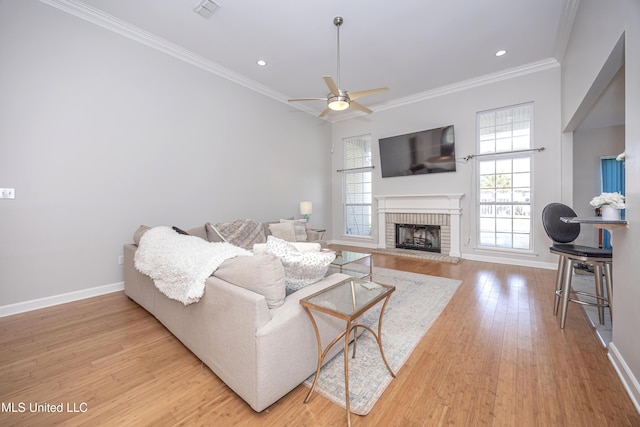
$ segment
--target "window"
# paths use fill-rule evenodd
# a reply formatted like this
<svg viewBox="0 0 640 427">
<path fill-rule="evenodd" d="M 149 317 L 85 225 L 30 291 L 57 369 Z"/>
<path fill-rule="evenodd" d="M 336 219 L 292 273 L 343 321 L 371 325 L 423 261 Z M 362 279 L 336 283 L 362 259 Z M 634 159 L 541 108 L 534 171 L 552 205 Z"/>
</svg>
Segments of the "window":
<svg viewBox="0 0 640 427">
<path fill-rule="evenodd" d="M 478 214 L 479 246 L 506 249 L 531 250 L 531 203 L 532 159 L 530 153 L 518 153 L 518 151 L 531 149 L 532 143 L 533 103 L 478 113 L 477 117 L 479 153 L 483 156 L 478 159 Z"/>
<path fill-rule="evenodd" d="M 347 138 L 343 140 L 344 151 L 343 190 L 345 234 L 351 236 L 371 236 L 372 232 L 372 176 L 371 139 L 369 135 Z"/>
<path fill-rule="evenodd" d="M 617 192 L 625 196 L 625 170 L 624 161 L 619 161 L 614 157 L 611 158 L 607 157 L 601 159 L 601 192 Z M 602 237 L 601 244 L 602 248 L 611 249 L 611 235 L 609 231 L 605 230 L 599 230 L 599 233 Z M 624 218 L 625 210 L 622 210 L 622 218 Z"/>
</svg>

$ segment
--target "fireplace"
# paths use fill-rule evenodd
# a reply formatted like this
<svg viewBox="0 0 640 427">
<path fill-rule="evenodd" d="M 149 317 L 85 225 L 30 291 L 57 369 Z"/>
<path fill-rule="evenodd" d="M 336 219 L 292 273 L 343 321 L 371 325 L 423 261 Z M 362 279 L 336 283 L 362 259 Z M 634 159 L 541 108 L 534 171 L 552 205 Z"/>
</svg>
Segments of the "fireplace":
<svg viewBox="0 0 640 427">
<path fill-rule="evenodd" d="M 461 226 L 460 222 L 461 210 L 460 198 L 464 197 L 462 193 L 448 194 L 398 195 L 376 195 L 377 204 L 379 249 L 391 249 L 413 254 L 420 253 L 424 256 L 438 256 L 459 258 L 461 254 L 460 239 Z M 431 247 L 439 246 L 438 254 L 433 252 L 417 251 L 413 247 L 410 249 L 396 248 L 396 224 L 404 225 L 413 224 L 425 224 L 439 227 L 439 242 L 431 242 Z M 410 243 L 420 242 L 419 232 L 417 239 L 409 239 Z"/>
<path fill-rule="evenodd" d="M 395 247 L 401 249 L 406 249 L 426 251 L 430 252 L 441 253 L 441 242 L 440 231 L 441 227 L 438 225 L 401 224 L 395 224 Z"/>
</svg>

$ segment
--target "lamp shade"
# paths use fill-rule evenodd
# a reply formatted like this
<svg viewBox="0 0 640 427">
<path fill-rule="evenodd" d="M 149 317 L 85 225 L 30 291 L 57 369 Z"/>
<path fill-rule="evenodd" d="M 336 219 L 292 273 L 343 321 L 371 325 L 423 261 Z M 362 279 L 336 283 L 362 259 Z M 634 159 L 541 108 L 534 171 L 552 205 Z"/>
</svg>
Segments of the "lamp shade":
<svg viewBox="0 0 640 427">
<path fill-rule="evenodd" d="M 300 202 L 300 214 L 303 215 L 308 215 L 312 214 L 312 202 L 310 201 L 304 201 Z"/>
</svg>

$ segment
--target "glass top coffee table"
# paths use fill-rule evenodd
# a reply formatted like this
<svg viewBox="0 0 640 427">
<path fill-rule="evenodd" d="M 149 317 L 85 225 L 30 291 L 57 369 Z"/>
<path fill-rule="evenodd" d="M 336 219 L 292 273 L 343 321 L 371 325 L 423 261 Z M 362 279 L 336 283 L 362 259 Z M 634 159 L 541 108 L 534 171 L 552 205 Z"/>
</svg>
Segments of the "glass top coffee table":
<svg viewBox="0 0 640 427">
<path fill-rule="evenodd" d="M 396 378 L 389 365 L 384 354 L 381 339 L 381 334 L 383 315 L 392 293 L 395 291 L 395 287 L 354 278 L 345 280 L 300 300 L 301 304 L 305 310 L 311 321 L 316 335 L 318 348 L 317 369 L 313 383 L 304 401 L 308 402 L 317 384 L 323 362 L 330 349 L 344 337 L 345 388 L 347 419 L 347 425 L 351 426 L 350 415 L 349 382 L 348 366 L 350 334 L 354 331 L 353 359 L 356 355 L 357 341 L 356 342 L 357 328 L 363 328 L 373 335 L 378 345 L 383 360 L 391 376 Z M 342 319 L 346 321 L 345 330 L 340 334 L 323 350 L 320 333 L 311 310 Z M 357 322 L 358 318 L 382 300 L 384 301 L 378 322 L 377 334 L 371 327 Z"/>
<path fill-rule="evenodd" d="M 371 258 L 371 254 L 349 251 L 336 251 L 336 256 L 335 260 L 331 264 L 331 265 L 339 268 L 339 272 L 342 273 L 346 270 L 345 267 L 349 264 L 369 258 L 369 270 L 368 274 L 360 272 L 353 270 L 348 270 L 351 273 L 362 274 L 364 275 L 358 277 L 362 279 L 367 278 L 372 279 L 372 267 L 373 263 Z"/>
</svg>

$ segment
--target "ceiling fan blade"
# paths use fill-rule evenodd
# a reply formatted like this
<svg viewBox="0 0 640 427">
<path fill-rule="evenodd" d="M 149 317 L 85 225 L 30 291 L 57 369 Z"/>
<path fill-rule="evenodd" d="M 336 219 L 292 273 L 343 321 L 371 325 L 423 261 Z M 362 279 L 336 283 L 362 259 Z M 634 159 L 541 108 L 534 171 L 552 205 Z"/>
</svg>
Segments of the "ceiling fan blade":
<svg viewBox="0 0 640 427">
<path fill-rule="evenodd" d="M 326 101 L 326 98 L 299 98 L 295 99 L 290 99 L 288 100 L 289 102 L 302 101 L 321 100 Z"/>
<path fill-rule="evenodd" d="M 350 107 L 352 107 L 368 114 L 372 113 L 373 111 L 362 105 L 352 100 L 350 103 Z"/>
<path fill-rule="evenodd" d="M 318 116 L 320 117 L 324 117 L 327 113 L 331 111 L 328 107 L 327 108 L 326 107 L 324 111 L 323 109 L 323 112 Z"/>
<path fill-rule="evenodd" d="M 382 87 L 384 88 L 379 88 L 360 91 L 352 92 L 347 92 L 348 95 L 351 100 L 353 100 L 366 96 L 382 92 L 389 91 L 388 87 Z"/>
<path fill-rule="evenodd" d="M 333 80 L 331 76 L 323 76 L 323 78 L 326 84 L 330 90 L 334 95 L 340 95 L 340 91 L 338 87 Z"/>
</svg>

